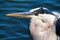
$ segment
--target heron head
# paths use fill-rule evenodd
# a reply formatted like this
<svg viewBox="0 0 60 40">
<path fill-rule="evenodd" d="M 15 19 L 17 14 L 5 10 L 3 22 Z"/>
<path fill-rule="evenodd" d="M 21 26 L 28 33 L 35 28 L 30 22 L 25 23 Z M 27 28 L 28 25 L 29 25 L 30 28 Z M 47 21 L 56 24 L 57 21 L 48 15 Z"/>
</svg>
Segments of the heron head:
<svg viewBox="0 0 60 40">
<path fill-rule="evenodd" d="M 8 16 L 12 16 L 16 17 L 17 16 L 29 18 L 34 17 L 40 16 L 40 14 L 44 14 L 46 12 L 43 10 L 47 10 L 47 8 L 39 7 L 37 8 L 32 9 L 27 12 L 22 12 L 18 13 L 6 14 Z"/>
</svg>

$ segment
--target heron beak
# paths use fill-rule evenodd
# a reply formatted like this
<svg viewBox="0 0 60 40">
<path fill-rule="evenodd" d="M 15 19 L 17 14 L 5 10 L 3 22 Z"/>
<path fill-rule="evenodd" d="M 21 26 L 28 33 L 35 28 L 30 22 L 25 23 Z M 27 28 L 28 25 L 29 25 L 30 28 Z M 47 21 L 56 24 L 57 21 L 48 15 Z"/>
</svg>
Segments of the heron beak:
<svg viewBox="0 0 60 40">
<path fill-rule="evenodd" d="M 8 16 L 16 16 L 27 15 L 31 13 L 28 12 L 22 12 L 18 13 L 14 13 L 6 14 Z"/>
<path fill-rule="evenodd" d="M 29 12 L 22 12 L 20 13 L 14 13 L 6 14 L 6 16 L 18 17 L 29 18 L 30 18 L 31 13 Z"/>
<path fill-rule="evenodd" d="M 34 16 L 34 18 L 38 17 L 29 12 L 22 12 L 20 13 L 16 13 L 6 14 L 6 16 L 18 17 L 29 18 L 33 18 Z M 40 16 L 40 14 L 37 15 Z"/>
</svg>

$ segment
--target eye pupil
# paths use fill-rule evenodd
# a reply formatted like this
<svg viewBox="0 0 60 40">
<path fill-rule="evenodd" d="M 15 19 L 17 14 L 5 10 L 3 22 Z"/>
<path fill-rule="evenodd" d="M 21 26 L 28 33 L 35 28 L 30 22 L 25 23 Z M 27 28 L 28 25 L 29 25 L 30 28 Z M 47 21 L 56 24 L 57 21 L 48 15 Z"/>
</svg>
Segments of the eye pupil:
<svg viewBox="0 0 60 40">
<path fill-rule="evenodd" d="M 34 13 L 37 17 L 39 13 L 37 12 Z"/>
</svg>

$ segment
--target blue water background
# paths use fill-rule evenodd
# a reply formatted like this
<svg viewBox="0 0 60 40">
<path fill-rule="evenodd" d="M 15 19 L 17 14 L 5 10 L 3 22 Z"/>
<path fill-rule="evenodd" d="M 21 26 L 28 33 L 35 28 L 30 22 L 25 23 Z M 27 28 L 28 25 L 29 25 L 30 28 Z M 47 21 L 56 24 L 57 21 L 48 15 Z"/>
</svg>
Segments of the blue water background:
<svg viewBox="0 0 60 40">
<path fill-rule="evenodd" d="M 19 17 L 9 17 L 4 14 L 13 13 L 21 12 L 28 11 L 33 8 L 40 7 L 44 6 L 45 7 L 53 11 L 55 11 L 60 12 L 60 0 L 0 0 L 0 40 L 32 40 L 29 34 L 29 28 L 28 30 L 29 27 L 30 19 L 23 18 Z"/>
</svg>

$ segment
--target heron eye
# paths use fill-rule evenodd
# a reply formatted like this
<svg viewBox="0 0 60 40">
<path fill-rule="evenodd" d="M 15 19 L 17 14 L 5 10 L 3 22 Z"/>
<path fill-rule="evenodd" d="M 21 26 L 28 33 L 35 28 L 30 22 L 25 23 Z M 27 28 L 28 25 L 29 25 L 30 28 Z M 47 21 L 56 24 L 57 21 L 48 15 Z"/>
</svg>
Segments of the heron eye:
<svg viewBox="0 0 60 40">
<path fill-rule="evenodd" d="M 38 16 L 38 13 L 35 13 L 36 16 Z"/>
<path fill-rule="evenodd" d="M 34 12 L 34 15 L 38 16 L 39 12 Z"/>
</svg>

